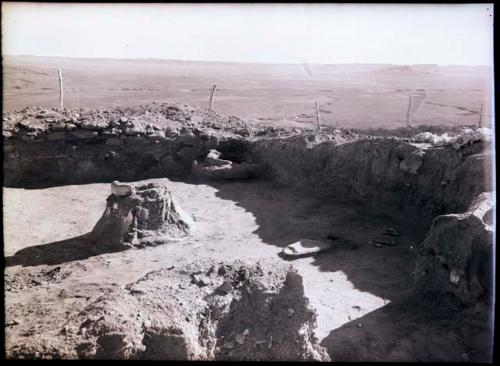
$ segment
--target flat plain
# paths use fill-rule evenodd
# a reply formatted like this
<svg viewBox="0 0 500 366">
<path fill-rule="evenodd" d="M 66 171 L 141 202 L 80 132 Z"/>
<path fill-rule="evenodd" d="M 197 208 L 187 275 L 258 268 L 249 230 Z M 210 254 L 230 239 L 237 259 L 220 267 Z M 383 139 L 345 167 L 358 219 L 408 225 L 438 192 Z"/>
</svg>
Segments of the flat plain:
<svg viewBox="0 0 500 366">
<path fill-rule="evenodd" d="M 335 127 L 360 128 L 394 128 L 405 126 L 410 94 L 413 96 L 410 123 L 436 125 L 478 125 L 481 107 L 483 124 L 491 118 L 492 93 L 493 87 L 492 70 L 482 66 L 466 66 L 359 64 L 324 65 L 318 64 L 254 64 L 143 59 L 79 59 L 26 56 L 3 56 L 4 110 L 8 112 L 30 106 L 57 107 L 59 100 L 58 68 L 62 68 L 64 84 L 64 106 L 73 108 L 111 107 L 117 105 L 133 105 L 152 102 L 171 102 L 186 103 L 206 108 L 213 83 L 217 84 L 214 107 L 217 112 L 275 126 L 313 127 L 316 119 L 316 100 L 319 104 L 322 124 Z"/>
</svg>

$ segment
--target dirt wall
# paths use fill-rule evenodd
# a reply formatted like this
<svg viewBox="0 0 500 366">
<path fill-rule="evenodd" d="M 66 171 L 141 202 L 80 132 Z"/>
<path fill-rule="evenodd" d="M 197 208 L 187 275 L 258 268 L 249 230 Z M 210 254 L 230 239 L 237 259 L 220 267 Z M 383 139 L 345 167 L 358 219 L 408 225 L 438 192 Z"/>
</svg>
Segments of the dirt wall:
<svg viewBox="0 0 500 366">
<path fill-rule="evenodd" d="M 225 117 L 210 111 L 197 110 L 188 106 L 180 107 L 165 104 L 142 106 L 134 109 L 50 111 L 34 108 L 15 113 L 4 115 L 4 185 L 14 187 L 37 188 L 59 185 L 136 180 L 161 177 L 180 177 L 190 175 L 196 160 L 203 159 L 211 149 L 219 149 L 222 159 L 229 159 L 236 164 L 257 163 L 264 167 L 263 174 L 278 183 L 331 198 L 352 200 L 369 205 L 387 204 L 413 215 L 427 217 L 429 227 L 433 217 L 441 214 L 465 211 L 478 194 L 492 190 L 491 176 L 492 160 L 489 142 L 482 141 L 466 141 L 460 145 L 435 146 L 399 138 L 378 138 L 355 135 L 345 131 L 326 131 L 318 134 L 296 129 L 282 130 L 252 126 L 234 117 Z"/>
<path fill-rule="evenodd" d="M 128 181 L 159 177 L 172 177 L 186 175 L 190 170 L 194 160 L 203 157 L 223 139 L 249 134 L 240 120 L 230 117 L 222 117 L 210 111 L 195 110 L 189 107 L 179 107 L 171 105 L 150 105 L 146 107 L 129 108 L 119 108 L 105 111 L 99 110 L 45 110 L 37 107 L 3 116 L 4 185 L 14 187 L 39 188 L 57 185 L 82 184 L 95 182 Z"/>
<path fill-rule="evenodd" d="M 430 147 L 425 144 L 411 143 L 401 139 L 381 138 L 363 138 L 342 142 L 316 140 L 313 134 L 309 136 L 298 136 L 282 139 L 268 139 L 255 143 L 251 151 L 261 160 L 267 163 L 270 176 L 277 181 L 296 188 L 339 199 L 355 200 L 370 205 L 379 205 L 384 203 L 419 216 L 426 216 L 431 219 L 438 214 L 464 211 L 479 193 L 492 190 L 491 176 L 492 164 L 491 155 L 485 143 L 479 142 L 456 149 L 451 146 L 441 147 Z"/>
<path fill-rule="evenodd" d="M 222 116 L 211 111 L 165 104 L 154 104 L 135 108 L 117 108 L 109 110 L 48 110 L 33 108 L 4 115 L 3 137 L 4 149 L 4 186 L 31 188 L 97 182 L 132 181 L 151 178 L 185 176 L 190 174 L 195 161 L 204 158 L 211 149 L 219 149 L 222 159 L 228 159 L 238 164 L 247 162 L 263 164 L 269 178 L 279 183 L 316 194 L 357 201 L 371 205 L 378 205 L 382 202 L 420 216 L 433 217 L 440 214 L 465 211 L 478 194 L 492 190 L 491 178 L 492 162 L 490 144 L 485 141 L 467 141 L 462 138 L 462 145 L 435 146 L 399 138 L 378 138 L 355 135 L 345 131 L 327 131 L 317 134 L 297 129 L 280 130 L 249 125 L 235 117 Z"/>
<path fill-rule="evenodd" d="M 417 286 L 423 293 L 442 294 L 451 293 L 465 304 L 474 305 L 480 300 L 489 299 L 493 294 L 493 279 L 494 273 L 493 254 L 494 250 L 493 243 L 493 194 L 491 192 L 481 194 L 476 198 L 465 213 L 441 215 L 436 217 L 425 239 L 418 249 L 419 255 L 415 272 Z"/>
</svg>

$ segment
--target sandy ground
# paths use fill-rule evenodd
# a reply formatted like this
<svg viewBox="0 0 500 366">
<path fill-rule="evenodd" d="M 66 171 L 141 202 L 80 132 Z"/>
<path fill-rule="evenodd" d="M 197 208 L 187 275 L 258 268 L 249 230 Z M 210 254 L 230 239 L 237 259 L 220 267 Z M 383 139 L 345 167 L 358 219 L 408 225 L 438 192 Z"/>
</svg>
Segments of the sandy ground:
<svg viewBox="0 0 500 366">
<path fill-rule="evenodd" d="M 223 260 L 266 258 L 277 258 L 281 248 L 302 238 L 325 240 L 326 234 L 335 233 L 341 238 L 333 251 L 313 257 L 294 260 L 293 264 L 303 276 L 307 295 L 318 312 L 317 337 L 323 339 L 331 331 L 350 321 L 365 315 L 403 295 L 408 288 L 414 258 L 410 247 L 414 242 L 414 233 L 386 217 L 314 199 L 306 199 L 290 190 L 273 187 L 269 182 L 254 181 L 249 183 L 218 183 L 214 186 L 179 182 L 168 182 L 169 187 L 186 211 L 190 212 L 196 220 L 196 230 L 191 237 L 157 247 L 113 253 L 78 253 L 72 257 L 71 247 L 75 241 L 71 239 L 90 231 L 102 213 L 110 188 L 110 184 L 94 184 L 34 190 L 4 188 L 5 256 L 19 264 L 6 268 L 6 277 L 46 270 L 62 264 L 67 276 L 57 284 L 57 288 L 81 289 L 82 297 L 93 297 L 98 286 L 117 284 L 121 286 L 136 280 L 156 268 L 187 263 L 193 260 L 208 257 Z M 20 304 L 26 307 L 36 293 L 41 304 L 52 303 L 50 288 L 29 287 L 29 293 L 6 293 L 7 310 Z M 387 226 L 395 226 L 404 233 L 396 247 L 375 248 L 367 242 Z M 22 249 L 23 256 L 13 254 Z M 66 303 L 62 302 L 56 306 L 64 307 Z"/>
</svg>

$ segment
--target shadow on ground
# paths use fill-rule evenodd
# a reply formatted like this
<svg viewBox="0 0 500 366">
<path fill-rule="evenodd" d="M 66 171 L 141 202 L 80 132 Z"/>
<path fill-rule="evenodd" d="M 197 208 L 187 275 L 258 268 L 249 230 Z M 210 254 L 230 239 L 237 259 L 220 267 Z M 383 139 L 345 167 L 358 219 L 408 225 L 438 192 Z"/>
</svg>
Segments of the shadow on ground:
<svg viewBox="0 0 500 366">
<path fill-rule="evenodd" d="M 5 258 L 6 267 L 18 265 L 25 266 L 50 265 L 56 265 L 78 260 L 82 260 L 103 254 L 117 252 L 124 250 L 124 247 L 115 247 L 98 243 L 90 239 L 89 233 L 76 237 L 51 243 L 33 246 L 20 250 L 13 255 Z"/>
<path fill-rule="evenodd" d="M 477 315 L 478 309 L 465 309 L 447 298 L 441 299 L 423 299 L 420 295 L 412 294 L 406 298 L 389 304 L 330 332 L 330 334 L 322 340 L 321 345 L 327 348 L 334 361 L 363 362 L 430 362 L 491 362 L 492 342 L 489 321 L 484 315 L 489 313 L 486 309 L 481 310 L 481 317 Z"/>
<path fill-rule="evenodd" d="M 486 325 L 488 321 L 468 320 L 470 325 L 475 322 L 476 326 L 463 325 L 467 316 L 449 299 L 429 299 L 415 293 L 413 273 L 416 257 L 415 248 L 425 236 L 428 222 L 400 214 L 395 210 L 381 206 L 377 211 L 372 208 L 336 202 L 332 199 L 308 197 L 287 188 L 273 186 L 270 182 L 253 180 L 249 181 L 190 181 L 184 183 L 195 184 L 207 184 L 217 189 L 216 196 L 222 199 L 231 201 L 254 215 L 258 228 L 255 232 L 264 243 L 282 248 L 301 239 L 329 241 L 328 234 L 338 236 L 331 251 L 314 255 L 313 263 L 322 271 L 343 271 L 356 289 L 390 300 L 389 304 L 331 331 L 321 344 L 327 348 L 334 361 L 488 361 L 487 345 L 491 333 Z M 379 235 L 381 230 L 387 227 L 394 227 L 403 234 L 396 239 L 398 245 L 378 248 L 368 242 Z"/>
<path fill-rule="evenodd" d="M 415 224 L 415 220 L 382 210 L 375 211 L 362 206 L 335 202 L 333 198 L 329 199 L 311 197 L 284 187 L 278 187 L 267 181 L 259 180 L 231 181 L 192 181 L 184 182 L 190 184 L 206 184 L 217 189 L 216 196 L 222 199 L 232 201 L 253 215 L 258 227 L 254 232 L 264 243 L 283 248 L 301 239 L 311 239 L 331 243 L 333 249 L 327 252 L 315 254 L 313 263 L 322 271 L 336 272 L 343 271 L 356 288 L 390 300 L 394 300 L 406 294 L 413 285 L 412 272 L 415 266 L 416 254 L 409 246 L 415 247 L 425 235 L 425 230 Z M 402 233 L 402 237 L 396 238 L 397 246 L 378 248 L 368 242 L 373 239 L 381 236 L 380 232 L 387 227 L 395 227 Z M 333 241 L 326 237 L 331 233 L 339 238 Z"/>
</svg>

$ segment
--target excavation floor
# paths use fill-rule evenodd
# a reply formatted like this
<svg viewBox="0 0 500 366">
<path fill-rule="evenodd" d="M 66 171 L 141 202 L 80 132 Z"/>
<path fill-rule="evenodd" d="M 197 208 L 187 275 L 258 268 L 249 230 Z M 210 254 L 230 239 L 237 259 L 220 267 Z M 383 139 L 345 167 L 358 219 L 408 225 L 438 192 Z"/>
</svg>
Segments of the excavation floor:
<svg viewBox="0 0 500 366">
<path fill-rule="evenodd" d="M 408 360 L 428 359 L 451 360 L 463 358 L 463 350 L 455 348 L 456 340 L 442 337 L 442 332 L 449 334 L 441 322 L 437 330 L 435 320 L 420 317 L 415 319 L 417 306 L 393 306 L 407 297 L 412 287 L 412 272 L 416 255 L 414 248 L 422 236 L 411 219 L 382 208 L 378 212 L 329 200 L 306 197 L 290 189 L 277 187 L 266 181 L 222 182 L 213 183 L 175 182 L 164 179 L 154 179 L 166 183 L 183 208 L 194 216 L 196 228 L 190 237 L 155 247 L 109 253 L 83 245 L 80 236 L 90 231 L 102 214 L 107 196 L 110 192 L 110 184 L 93 184 L 33 190 L 4 188 L 4 252 L 7 262 L 5 273 L 6 293 L 6 346 L 31 341 L 29 336 L 62 325 L 67 314 L 79 311 L 107 287 L 123 286 L 160 267 L 178 266 L 196 259 L 213 258 L 220 260 L 274 258 L 284 262 L 278 255 L 282 248 L 301 239 L 324 240 L 331 233 L 338 236 L 332 251 L 290 261 L 303 277 L 307 296 L 318 314 L 317 336 L 332 354 L 333 359 Z M 369 240 L 381 237 L 380 232 L 387 227 L 393 227 L 401 233 L 394 246 L 375 247 Z M 431 339 L 440 338 L 442 343 L 433 346 L 438 351 L 419 356 L 420 348 L 432 348 Z M 365 343 L 353 345 L 359 350 L 352 354 L 353 344 L 338 341 L 339 337 L 352 340 L 370 338 Z M 404 348 L 398 347 L 402 339 L 409 339 Z"/>
</svg>

